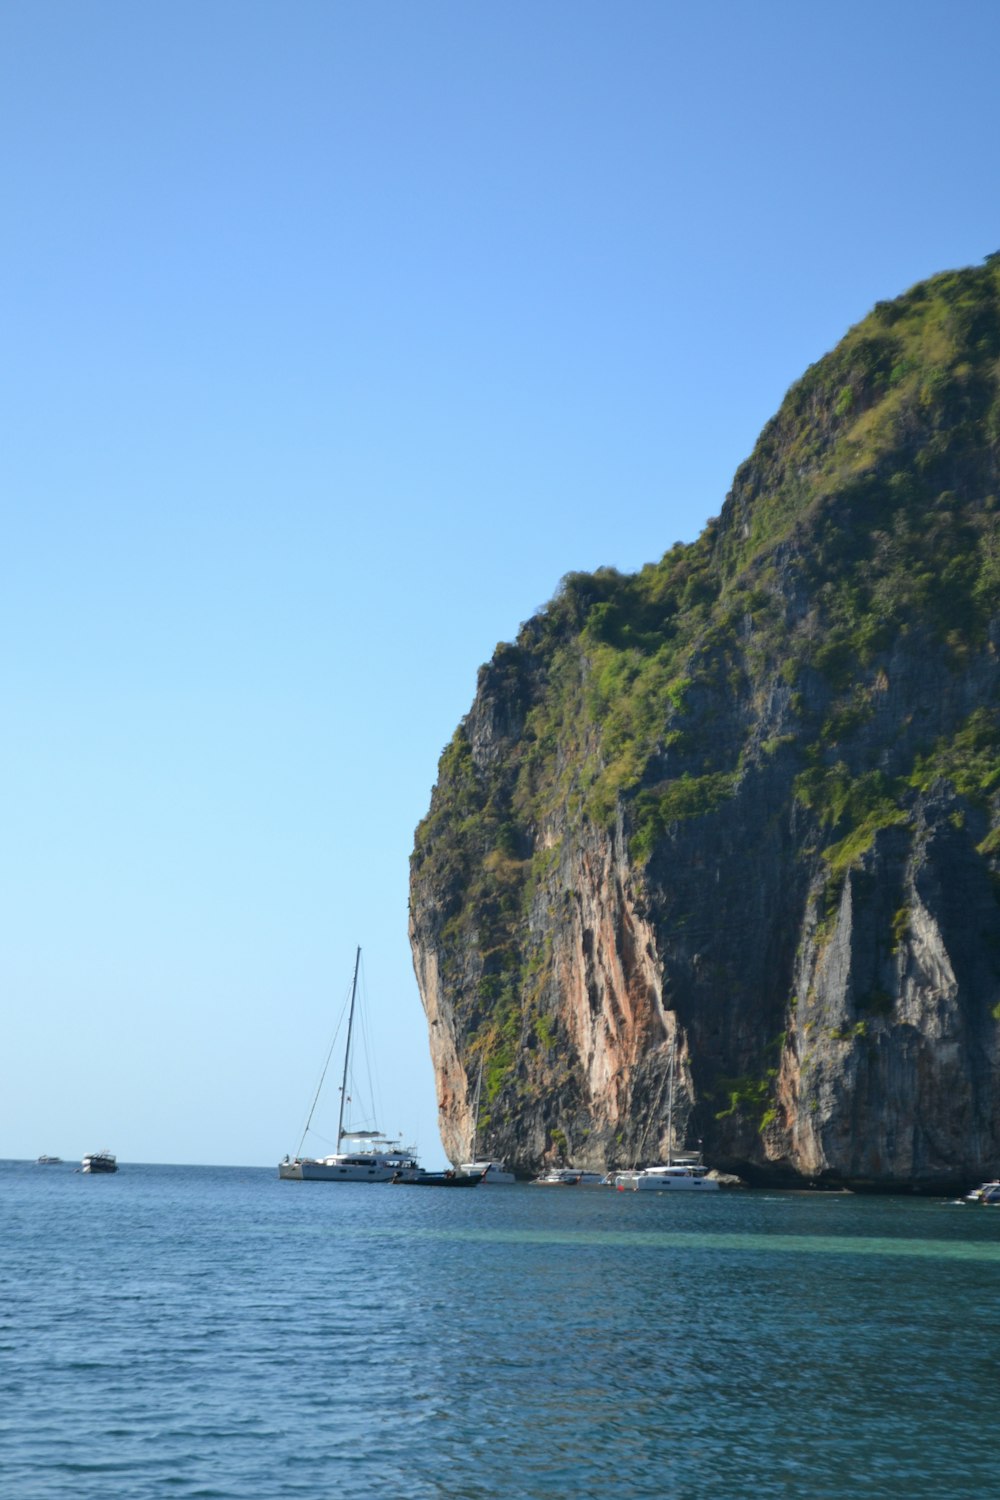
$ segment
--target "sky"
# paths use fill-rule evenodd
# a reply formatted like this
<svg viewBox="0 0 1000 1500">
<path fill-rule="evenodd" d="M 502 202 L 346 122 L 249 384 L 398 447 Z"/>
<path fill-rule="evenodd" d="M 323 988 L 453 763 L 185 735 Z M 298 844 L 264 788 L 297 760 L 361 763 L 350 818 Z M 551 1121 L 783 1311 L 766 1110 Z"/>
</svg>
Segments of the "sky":
<svg viewBox="0 0 1000 1500">
<path fill-rule="evenodd" d="M 555 593 L 565 573 L 609 564 L 629 572 L 700 532 L 789 386 L 879 300 L 1000 249 L 997 53 L 1000 10 L 991 0 L 711 3 L 340 0 L 105 0 L 101 5 L 15 0 L 0 9 L 0 521 L 0 1005 L 0 1158 L 115 1150 L 121 1161 L 270 1166 L 297 1147 L 332 1040 L 339 1038 L 314 1118 L 319 1150 L 336 1132 L 343 1007 L 359 945 L 378 1125 L 417 1143 L 425 1166 L 443 1165 L 427 1036 L 407 938 L 408 860 L 443 748 L 472 702 L 478 667 Z"/>
</svg>

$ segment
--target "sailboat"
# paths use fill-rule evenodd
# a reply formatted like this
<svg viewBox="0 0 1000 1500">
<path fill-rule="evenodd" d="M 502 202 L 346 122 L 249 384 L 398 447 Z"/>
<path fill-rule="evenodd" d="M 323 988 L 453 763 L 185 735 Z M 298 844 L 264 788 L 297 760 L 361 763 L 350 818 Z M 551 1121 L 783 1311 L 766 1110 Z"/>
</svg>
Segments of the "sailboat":
<svg viewBox="0 0 1000 1500">
<path fill-rule="evenodd" d="M 316 1091 L 298 1150 L 294 1157 L 286 1156 L 278 1168 L 279 1179 L 286 1180 L 342 1182 L 390 1182 L 394 1177 L 420 1174 L 414 1147 L 405 1147 L 376 1130 L 345 1130 L 344 1121 L 361 951 L 357 948 L 350 998 L 335 1152 L 325 1157 L 308 1157 L 301 1154 L 323 1086 L 333 1048 L 332 1044 Z"/>
<path fill-rule="evenodd" d="M 516 1181 L 515 1174 L 507 1170 L 506 1164 L 502 1161 L 476 1157 L 479 1131 L 479 1117 L 483 1067 L 483 1060 L 481 1056 L 473 1109 L 473 1125 L 470 1152 L 473 1159 L 459 1166 L 460 1173 L 479 1177 L 483 1185 L 513 1185 Z"/>
<path fill-rule="evenodd" d="M 676 1040 L 671 1050 L 668 1077 L 668 1144 L 666 1164 L 615 1174 L 614 1185 L 620 1191 L 696 1191 L 702 1194 L 718 1191 L 719 1183 L 717 1179 L 708 1176 L 708 1169 L 704 1166 L 700 1152 L 685 1152 L 674 1154 L 674 1113 L 676 1046 Z"/>
</svg>

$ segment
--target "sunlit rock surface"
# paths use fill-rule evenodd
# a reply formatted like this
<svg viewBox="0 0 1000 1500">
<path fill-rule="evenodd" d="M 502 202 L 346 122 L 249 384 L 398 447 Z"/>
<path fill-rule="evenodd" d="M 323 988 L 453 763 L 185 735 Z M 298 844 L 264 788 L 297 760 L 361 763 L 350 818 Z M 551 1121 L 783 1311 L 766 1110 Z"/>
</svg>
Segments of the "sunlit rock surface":
<svg viewBox="0 0 1000 1500">
<path fill-rule="evenodd" d="M 527 1173 L 558 1160 L 598 1169 L 661 1160 L 669 1145 L 670 1055 L 675 1054 L 673 1145 L 702 1146 L 708 1164 L 754 1181 L 942 1191 L 1000 1168 L 998 1037 L 1000 1030 L 1000 720 L 996 671 L 1000 630 L 1000 322 L 997 263 L 941 276 L 876 309 L 794 386 L 701 538 L 635 574 L 568 575 L 553 601 L 481 670 L 475 702 L 443 755 L 429 813 L 417 832 L 411 872 L 411 939 L 438 1086 L 442 1140 L 451 1159 L 463 1160 L 472 1140 L 475 1085 L 482 1065 L 479 1146 Z"/>
</svg>

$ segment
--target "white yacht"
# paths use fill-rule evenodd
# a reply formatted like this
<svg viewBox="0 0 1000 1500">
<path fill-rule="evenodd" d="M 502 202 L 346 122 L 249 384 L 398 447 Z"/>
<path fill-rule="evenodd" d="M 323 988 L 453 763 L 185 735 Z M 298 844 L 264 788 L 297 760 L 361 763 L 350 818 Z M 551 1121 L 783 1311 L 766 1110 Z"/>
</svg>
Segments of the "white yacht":
<svg viewBox="0 0 1000 1500">
<path fill-rule="evenodd" d="M 377 1132 L 361 1131 L 343 1131 L 340 1136 L 340 1145 L 348 1148 L 324 1157 L 286 1157 L 279 1165 L 279 1177 L 288 1180 L 359 1182 L 388 1182 L 396 1178 L 406 1180 L 421 1173 L 413 1147 L 405 1147 Z"/>
<path fill-rule="evenodd" d="M 603 1173 L 568 1167 L 551 1167 L 545 1174 L 533 1180 L 532 1185 L 582 1187 L 596 1187 L 609 1185 L 609 1178 Z"/>
<path fill-rule="evenodd" d="M 415 1148 L 390 1139 L 377 1129 L 352 1130 L 344 1128 L 345 1108 L 348 1101 L 351 1050 L 361 952 L 360 946 L 357 950 L 351 987 L 335 1152 L 324 1156 L 304 1156 L 302 1148 L 310 1129 L 333 1049 L 331 1045 L 296 1155 L 285 1157 L 278 1165 L 279 1179 L 304 1181 L 388 1183 L 394 1179 L 405 1181 L 422 1174 L 416 1158 Z"/>
<path fill-rule="evenodd" d="M 667 1164 L 654 1166 L 634 1171 L 615 1174 L 614 1185 L 620 1191 L 697 1191 L 703 1194 L 719 1190 L 719 1181 L 707 1175 L 708 1171 L 698 1155 L 686 1154 L 668 1160 Z"/>
</svg>

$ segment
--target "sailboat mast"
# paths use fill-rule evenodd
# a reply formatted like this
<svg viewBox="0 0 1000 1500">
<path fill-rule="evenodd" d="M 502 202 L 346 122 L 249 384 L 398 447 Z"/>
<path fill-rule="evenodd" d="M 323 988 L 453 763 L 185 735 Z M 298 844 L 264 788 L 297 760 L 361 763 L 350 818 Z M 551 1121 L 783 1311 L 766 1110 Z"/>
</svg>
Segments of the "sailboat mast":
<svg viewBox="0 0 1000 1500">
<path fill-rule="evenodd" d="M 356 959 L 352 986 L 342 1082 L 340 1093 L 340 1105 L 337 1134 L 337 1153 L 340 1154 L 348 1075 L 353 1021 L 361 950 L 359 945 L 356 954 Z"/>
<path fill-rule="evenodd" d="M 674 1134 L 673 1136 L 675 1070 L 676 1048 L 676 1035 L 671 1048 L 668 1078 L 668 1131 L 667 1166 L 672 1165 Z"/>
<path fill-rule="evenodd" d="M 470 1156 L 474 1163 L 477 1159 L 477 1151 L 479 1116 L 481 1089 L 483 1069 L 483 1058 L 481 1054 L 474 1102 L 472 1124 L 472 1136 Z"/>
</svg>

